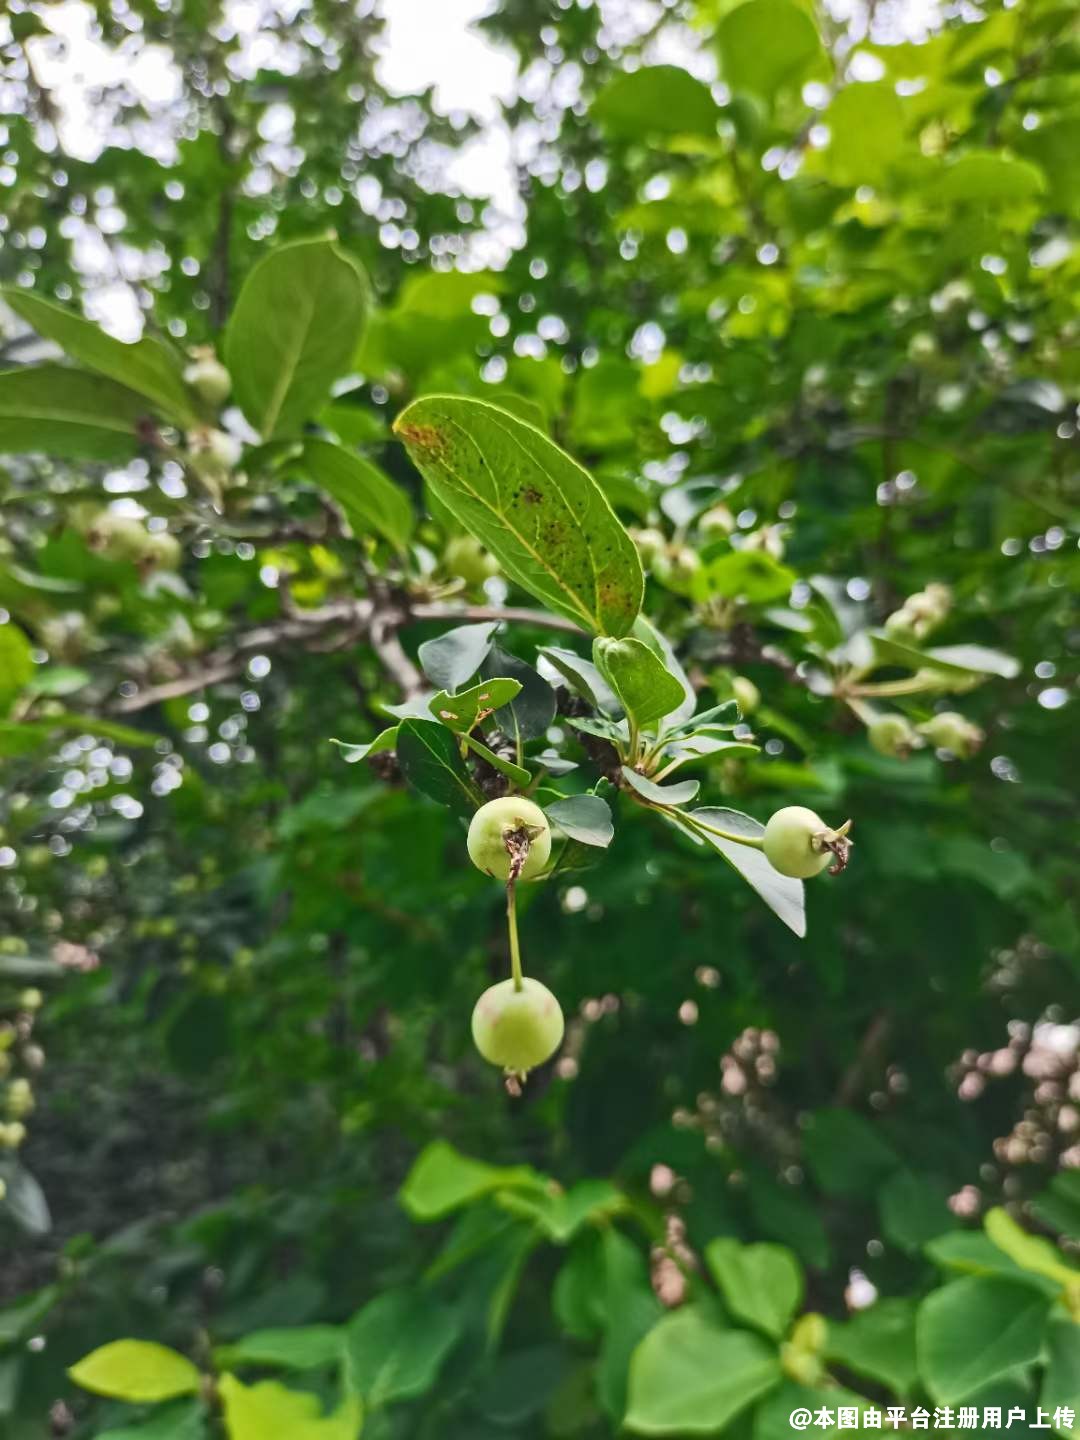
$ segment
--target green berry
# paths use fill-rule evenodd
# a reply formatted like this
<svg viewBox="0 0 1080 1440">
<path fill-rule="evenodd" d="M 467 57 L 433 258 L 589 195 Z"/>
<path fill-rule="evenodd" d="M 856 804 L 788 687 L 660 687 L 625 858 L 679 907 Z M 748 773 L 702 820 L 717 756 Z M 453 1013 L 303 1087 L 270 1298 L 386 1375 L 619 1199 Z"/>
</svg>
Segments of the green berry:
<svg viewBox="0 0 1080 1440">
<path fill-rule="evenodd" d="M 883 714 L 875 718 L 868 727 L 868 738 L 871 746 L 881 754 L 889 757 L 905 759 L 922 743 L 918 735 L 910 723 L 904 716 L 897 714 Z"/>
<path fill-rule="evenodd" d="M 759 690 L 753 682 L 745 677 L 736 675 L 731 681 L 732 691 L 741 712 L 744 716 L 752 713 L 759 706 L 761 698 Z"/>
<path fill-rule="evenodd" d="M 478 540 L 471 536 L 456 536 L 449 540 L 444 551 L 443 562 L 448 573 L 462 579 L 469 587 L 480 587 L 486 579 L 498 574 L 499 568 L 497 560 Z"/>
<path fill-rule="evenodd" d="M 959 712 L 940 712 L 919 727 L 919 731 L 936 749 L 944 749 L 961 758 L 970 758 L 979 748 L 985 737 L 982 730 Z"/>
<path fill-rule="evenodd" d="M 484 1059 L 514 1075 L 522 1075 L 549 1059 L 559 1047 L 564 1033 L 564 1018 L 557 999 L 547 987 L 534 979 L 525 977 L 517 989 L 513 978 L 497 983 L 484 992 L 477 1002 L 472 1015 L 472 1035 L 477 1048 Z"/>
<path fill-rule="evenodd" d="M 524 797 L 507 796 L 486 803 L 475 813 L 469 826 L 467 845 L 470 858 L 479 869 L 504 882 L 509 880 L 515 837 L 528 837 L 528 850 L 519 878 L 530 879 L 540 874 L 547 865 L 551 847 L 551 831 L 546 817 L 538 805 Z"/>
<path fill-rule="evenodd" d="M 850 822 L 836 830 L 831 829 L 815 812 L 803 806 L 790 806 L 775 812 L 768 821 L 763 838 L 763 848 L 766 858 L 779 873 L 794 878 L 805 879 L 813 877 L 831 864 L 843 869 L 849 844 L 846 837 Z"/>
</svg>

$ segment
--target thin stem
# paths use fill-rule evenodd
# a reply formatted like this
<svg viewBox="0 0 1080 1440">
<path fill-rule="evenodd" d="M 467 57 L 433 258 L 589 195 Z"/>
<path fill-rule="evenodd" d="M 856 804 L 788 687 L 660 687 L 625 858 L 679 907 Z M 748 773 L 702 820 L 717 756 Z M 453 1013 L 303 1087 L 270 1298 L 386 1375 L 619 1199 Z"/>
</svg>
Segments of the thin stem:
<svg viewBox="0 0 1080 1440">
<path fill-rule="evenodd" d="M 682 817 L 690 823 L 692 827 L 726 840 L 759 850 L 763 850 L 763 838 L 744 835 L 726 831 L 705 822 L 692 815 Z"/>
<path fill-rule="evenodd" d="M 507 915 L 512 978 L 515 991 L 520 991 L 524 988 L 518 936 L 516 908 L 516 880 L 512 877 L 506 885 L 507 899 Z"/>
<path fill-rule="evenodd" d="M 922 693 L 935 687 L 933 681 L 917 675 L 902 679 L 853 685 L 847 693 L 860 697 L 877 697 L 900 696 Z"/>
</svg>

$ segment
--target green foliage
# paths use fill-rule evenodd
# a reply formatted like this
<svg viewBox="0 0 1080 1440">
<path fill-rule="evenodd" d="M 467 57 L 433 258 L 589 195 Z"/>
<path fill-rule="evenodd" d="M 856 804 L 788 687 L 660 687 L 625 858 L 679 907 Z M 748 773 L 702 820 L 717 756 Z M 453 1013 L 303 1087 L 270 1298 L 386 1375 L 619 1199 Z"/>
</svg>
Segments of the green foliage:
<svg viewBox="0 0 1080 1440">
<path fill-rule="evenodd" d="M 384 8 L 313 3 L 248 33 L 219 0 L 89 6 L 102 55 L 169 58 L 180 94 L 163 107 L 109 78 L 91 95 L 98 158 L 69 155 L 65 105 L 38 58 L 57 42 L 43 7 L 0 19 L 5 209 L 0 257 L 0 1227 L 0 1435 L 33 1440 L 52 1427 L 80 1440 L 574 1440 L 629 1434 L 789 1436 L 792 1409 L 1042 1405 L 1057 1433 L 1074 1433 L 1080 1395 L 1076 1085 L 1075 751 L 1077 46 L 1073 13 L 1046 0 L 950 13 L 915 42 L 872 6 L 868 32 L 793 0 L 692 0 L 616 35 L 607 6 L 503 1 L 479 24 L 524 77 L 504 111 L 521 208 L 508 227 L 473 185 L 477 120 L 383 84 Z M 510 962 L 541 976 L 566 1015 L 563 1048 L 508 1095 L 470 1046 L 469 1015 Z M 542 808 L 554 837 L 547 870 L 508 890 L 467 863 L 466 824 L 487 800 L 526 795 Z M 825 817 L 806 875 L 779 874 L 764 851 L 765 821 L 790 806 Z"/>
</svg>

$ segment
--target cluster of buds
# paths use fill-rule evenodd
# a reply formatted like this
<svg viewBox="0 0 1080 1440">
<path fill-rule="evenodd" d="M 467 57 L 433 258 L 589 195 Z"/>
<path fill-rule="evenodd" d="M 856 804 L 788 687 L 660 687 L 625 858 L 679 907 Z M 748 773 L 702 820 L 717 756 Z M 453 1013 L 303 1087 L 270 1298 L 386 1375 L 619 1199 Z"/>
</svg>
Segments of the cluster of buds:
<svg viewBox="0 0 1080 1440">
<path fill-rule="evenodd" d="M 971 759 L 986 738 L 981 728 L 956 711 L 945 711 L 937 714 L 918 726 L 898 712 L 879 714 L 868 723 L 868 738 L 871 746 L 881 754 L 892 758 L 907 759 L 913 751 L 928 744 L 936 750 L 944 751 L 960 759 Z"/>
<path fill-rule="evenodd" d="M 951 590 L 944 584 L 933 582 L 920 591 L 908 597 L 900 608 L 887 617 L 884 629 L 893 638 L 922 640 L 943 623 L 949 612 L 952 601 Z"/>
</svg>

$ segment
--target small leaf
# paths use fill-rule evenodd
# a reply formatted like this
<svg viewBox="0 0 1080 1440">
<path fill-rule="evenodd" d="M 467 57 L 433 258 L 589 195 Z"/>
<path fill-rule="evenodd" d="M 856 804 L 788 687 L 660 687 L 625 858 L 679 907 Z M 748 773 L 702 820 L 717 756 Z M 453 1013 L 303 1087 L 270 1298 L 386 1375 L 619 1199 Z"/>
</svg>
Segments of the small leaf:
<svg viewBox="0 0 1080 1440">
<path fill-rule="evenodd" d="M 153 409 L 141 395 L 102 376 L 52 363 L 0 372 L 0 454 L 48 454 L 51 458 L 111 461 L 132 459 L 139 447 L 139 430 Z"/>
<path fill-rule="evenodd" d="M 6 713 L 17 696 L 31 680 L 36 670 L 32 656 L 32 646 L 23 631 L 11 621 L 0 625 L 0 713 Z"/>
<path fill-rule="evenodd" d="M 629 1431 L 645 1435 L 713 1434 L 725 1427 L 733 1418 L 774 1387 L 781 1379 L 781 1369 L 773 1348 L 749 1333 L 724 1329 L 694 1306 L 668 1315 L 652 1328 L 634 1351 L 630 1364 L 628 1408 L 624 1424 Z"/>
<path fill-rule="evenodd" d="M 333 1414 L 323 1414 L 319 1398 L 311 1393 L 290 1389 L 276 1381 L 265 1381 L 248 1387 L 231 1374 L 224 1374 L 218 1382 L 218 1391 L 223 1404 L 228 1440 L 356 1440 L 363 1415 L 363 1406 L 359 1396 L 348 1396 Z"/>
<path fill-rule="evenodd" d="M 828 1195 L 859 1196 L 870 1194 L 899 1164 L 899 1158 L 869 1121 L 852 1111 L 840 1109 L 823 1109 L 814 1113 L 812 1123 L 807 1129 L 804 1145 L 807 1162 L 818 1184 Z"/>
<path fill-rule="evenodd" d="M 824 62 L 824 52 L 811 16 L 792 0 L 750 0 L 725 14 L 717 36 L 723 68 L 723 77 L 734 91 L 749 91 L 771 100 L 780 89 L 799 85 Z"/>
<path fill-rule="evenodd" d="M 152 1342 L 124 1339 L 107 1344 L 93 1351 L 69 1369 L 68 1374 L 79 1386 L 96 1394 L 135 1403 L 150 1403 L 199 1392 L 201 1373 L 186 1357 L 169 1348 Z"/>
<path fill-rule="evenodd" d="M 0 291 L 0 297 L 41 336 L 56 342 L 70 359 L 146 398 L 158 413 L 185 426 L 197 420 L 182 375 L 182 361 L 169 345 L 154 336 L 146 336 L 135 343 L 125 343 L 106 333 L 98 325 L 29 291 L 8 287 Z"/>
<path fill-rule="evenodd" d="M 695 733 L 664 747 L 662 755 L 678 762 L 678 768 L 699 760 L 710 761 L 719 758 L 729 758 L 752 755 L 760 753 L 760 747 L 751 743 L 712 736 L 705 733 Z"/>
<path fill-rule="evenodd" d="M 880 1299 L 865 1310 L 856 1312 L 845 1324 L 829 1323 L 825 1355 L 828 1360 L 842 1365 L 862 1377 L 883 1383 L 903 1397 L 912 1391 L 918 1378 L 915 1337 L 916 1304 L 908 1298 Z"/>
<path fill-rule="evenodd" d="M 403 775 L 410 785 L 438 803 L 447 806 L 460 815 L 469 816 L 483 801 L 464 765 L 455 736 L 443 725 L 431 720 L 404 719 L 398 728 L 397 756 Z"/>
<path fill-rule="evenodd" d="M 608 741 L 616 747 L 628 745 L 629 740 L 629 730 L 626 720 L 615 721 L 599 718 L 591 718 L 567 717 L 566 722 L 572 729 Z"/>
<path fill-rule="evenodd" d="M 776 871 L 761 851 L 706 831 L 702 838 L 717 850 L 733 868 L 737 870 L 788 928 L 802 938 L 806 933 L 805 900 L 803 883 Z M 734 810 L 708 808 L 691 811 L 691 819 L 730 833 L 744 834 L 756 838 L 764 833 L 764 826 L 752 818 Z"/>
<path fill-rule="evenodd" d="M 355 537 L 360 538 L 373 530 L 400 550 L 407 544 L 413 528 L 413 511 L 407 496 L 380 468 L 365 458 L 327 440 L 308 439 L 295 465 L 311 482 L 327 492 L 341 507 Z"/>
<path fill-rule="evenodd" d="M 46 1234 L 52 1229 L 52 1220 L 46 1197 L 37 1180 L 25 1166 L 13 1159 L 0 1160 L 0 1178 L 6 1187 L 4 1196 L 0 1201 L 0 1212 L 6 1209 L 19 1226 L 28 1234 L 39 1237 Z"/>
<path fill-rule="evenodd" d="M 1030 1235 L 1001 1207 L 993 1207 L 984 1217 L 984 1229 L 990 1240 L 1022 1269 L 1044 1276 L 1059 1283 L 1063 1287 L 1080 1292 L 1080 1270 L 1067 1264 L 1056 1247 L 1044 1238 Z"/>
<path fill-rule="evenodd" d="M 626 73 L 616 73 L 603 87 L 592 104 L 591 115 L 609 135 L 631 139 L 653 134 L 697 134 L 715 137 L 720 111 L 706 84 L 676 65 L 654 65 Z"/>
<path fill-rule="evenodd" d="M 660 660 L 682 688 L 684 697 L 680 704 L 666 716 L 666 723 L 671 726 L 685 722 L 693 713 L 697 703 L 697 695 L 670 642 L 652 623 L 644 614 L 637 616 L 633 629 L 633 636 L 643 642 Z"/>
<path fill-rule="evenodd" d="M 459 1337 L 461 1319 L 432 1296 L 418 1291 L 397 1290 L 383 1293 L 354 1315 L 347 1328 L 345 1346 L 345 1377 L 349 1388 L 363 1397 L 366 1406 L 371 1409 L 423 1394 L 434 1383 L 443 1362 Z"/>
<path fill-rule="evenodd" d="M 496 713 L 495 718 L 500 727 L 510 738 L 524 742 L 543 736 L 555 717 L 557 702 L 554 690 L 535 668 L 494 644 L 491 651 L 481 666 L 481 674 L 487 677 L 508 676 L 520 683 L 520 693 L 508 704 Z"/>
<path fill-rule="evenodd" d="M 156 1410 L 147 1419 L 116 1429 L 110 1429 L 95 1436 L 95 1440 L 204 1440 L 208 1433 L 206 1411 L 199 1400 L 181 1400 Z"/>
<path fill-rule="evenodd" d="M 880 184 L 890 166 L 905 152 L 905 119 L 901 104 L 891 83 L 848 83 L 837 92 L 822 118 L 832 134 L 823 161 L 830 180 L 839 185 L 850 186 Z"/>
<path fill-rule="evenodd" d="M 470 749 L 488 764 L 511 781 L 516 786 L 524 790 L 531 782 L 532 778 L 529 771 L 503 756 L 496 753 L 471 734 L 462 733 L 461 739 Z"/>
<path fill-rule="evenodd" d="M 331 737 L 329 742 L 340 748 L 345 762 L 351 764 L 372 756 L 395 748 L 398 736 L 398 725 L 382 730 L 371 742 L 355 744 Z"/>
<path fill-rule="evenodd" d="M 412 1219 L 422 1222 L 437 1220 L 494 1191 L 523 1186 L 529 1188 L 545 1188 L 545 1180 L 527 1167 L 496 1167 L 463 1155 L 445 1141 L 434 1141 L 423 1150 L 414 1163 L 399 1192 L 399 1200 Z"/>
<path fill-rule="evenodd" d="M 714 597 L 730 598 L 752 604 L 763 604 L 788 597 L 798 578 L 795 572 L 762 550 L 742 550 L 724 555 L 709 562 L 694 580 L 695 597 L 703 600 Z M 767 0 L 749 0 L 752 4 L 767 3 Z"/>
<path fill-rule="evenodd" d="M 782 1337 L 803 1298 L 804 1288 L 803 1272 L 795 1256 L 785 1247 L 767 1243 L 744 1245 L 732 1238 L 724 1237 L 711 1241 L 705 1251 L 705 1259 L 720 1288 L 726 1307 L 735 1318 L 763 1331 L 776 1340 Z"/>
<path fill-rule="evenodd" d="M 629 718 L 638 728 L 644 729 L 683 706 L 685 694 L 682 684 L 666 667 L 661 659 L 642 641 L 634 638 L 613 639 L 597 638 L 593 647 L 594 662 Z"/>
<path fill-rule="evenodd" d="M 568 1191 L 513 1190 L 497 1196 L 499 1205 L 515 1214 L 534 1219 L 554 1243 L 565 1246 L 585 1224 L 597 1224 L 625 1211 L 629 1207 L 626 1197 L 608 1180 L 593 1179 L 581 1181 Z"/>
<path fill-rule="evenodd" d="M 508 704 L 520 693 L 521 686 L 518 681 L 501 677 L 482 681 L 467 690 L 451 694 L 444 690 L 433 696 L 428 703 L 431 714 L 453 731 L 468 732 L 477 724 L 479 719 Z"/>
<path fill-rule="evenodd" d="M 231 1368 L 241 1365 L 276 1366 L 289 1369 L 308 1369 L 332 1363 L 341 1357 L 343 1346 L 343 1330 L 332 1325 L 312 1325 L 258 1330 L 217 1351 L 215 1357 L 218 1368 Z"/>
<path fill-rule="evenodd" d="M 678 806 L 690 803 L 700 791 L 700 782 L 695 780 L 679 782 L 673 785 L 659 785 L 627 766 L 622 766 L 622 774 L 628 785 L 650 803 L 665 806 Z"/>
<path fill-rule="evenodd" d="M 225 335 L 225 361 L 233 380 L 235 397 L 246 417 L 265 440 L 294 432 L 324 404 L 333 382 L 349 370 L 370 307 L 368 285 L 362 269 L 328 237 L 290 242 L 271 251 L 252 268 L 239 294 Z"/>
<path fill-rule="evenodd" d="M 1049 1300 L 1022 1285 L 999 1278 L 972 1276 L 949 1284 L 931 1293 L 919 1306 L 916 1335 L 919 1372 L 932 1398 L 940 1404 L 959 1405 L 991 1383 L 1038 1359 L 1049 1310 Z"/>
<path fill-rule="evenodd" d="M 977 203 L 997 205 L 1032 201 L 1046 189 L 1045 175 L 1037 165 L 1001 152 L 989 151 L 969 151 L 935 174 L 931 184 L 936 203 Z"/>
<path fill-rule="evenodd" d="M 610 806 L 601 798 L 595 795 L 581 794 L 567 797 L 544 806 L 547 817 L 568 837 L 582 844 L 604 848 L 610 845 L 614 835 Z"/>
<path fill-rule="evenodd" d="M 489 654 L 498 622 L 491 622 L 457 627 L 421 644 L 418 651 L 418 658 L 425 673 L 435 686 L 450 692 L 455 692 L 474 675 Z"/>
<path fill-rule="evenodd" d="M 945 1187 L 936 1184 L 926 1176 L 901 1169 L 889 1177 L 879 1192 L 878 1199 L 882 1228 L 885 1236 L 900 1248 L 912 1253 L 920 1251 L 926 1243 L 954 1227 L 955 1219 L 947 1204 L 948 1193 Z"/>
<path fill-rule="evenodd" d="M 608 714 L 617 715 L 621 713 L 621 705 L 596 666 L 590 661 L 569 650 L 559 647 L 544 647 L 538 653 L 544 659 L 569 682 L 572 689 L 594 707 Z"/>
<path fill-rule="evenodd" d="M 509 577 L 550 607 L 596 633 L 618 635 L 628 632 L 641 606 L 643 578 L 636 548 L 598 486 L 582 468 L 538 430 L 498 407 L 477 399 L 432 396 L 413 402 L 395 421 L 394 428 L 438 499 L 494 554 Z"/>
</svg>

